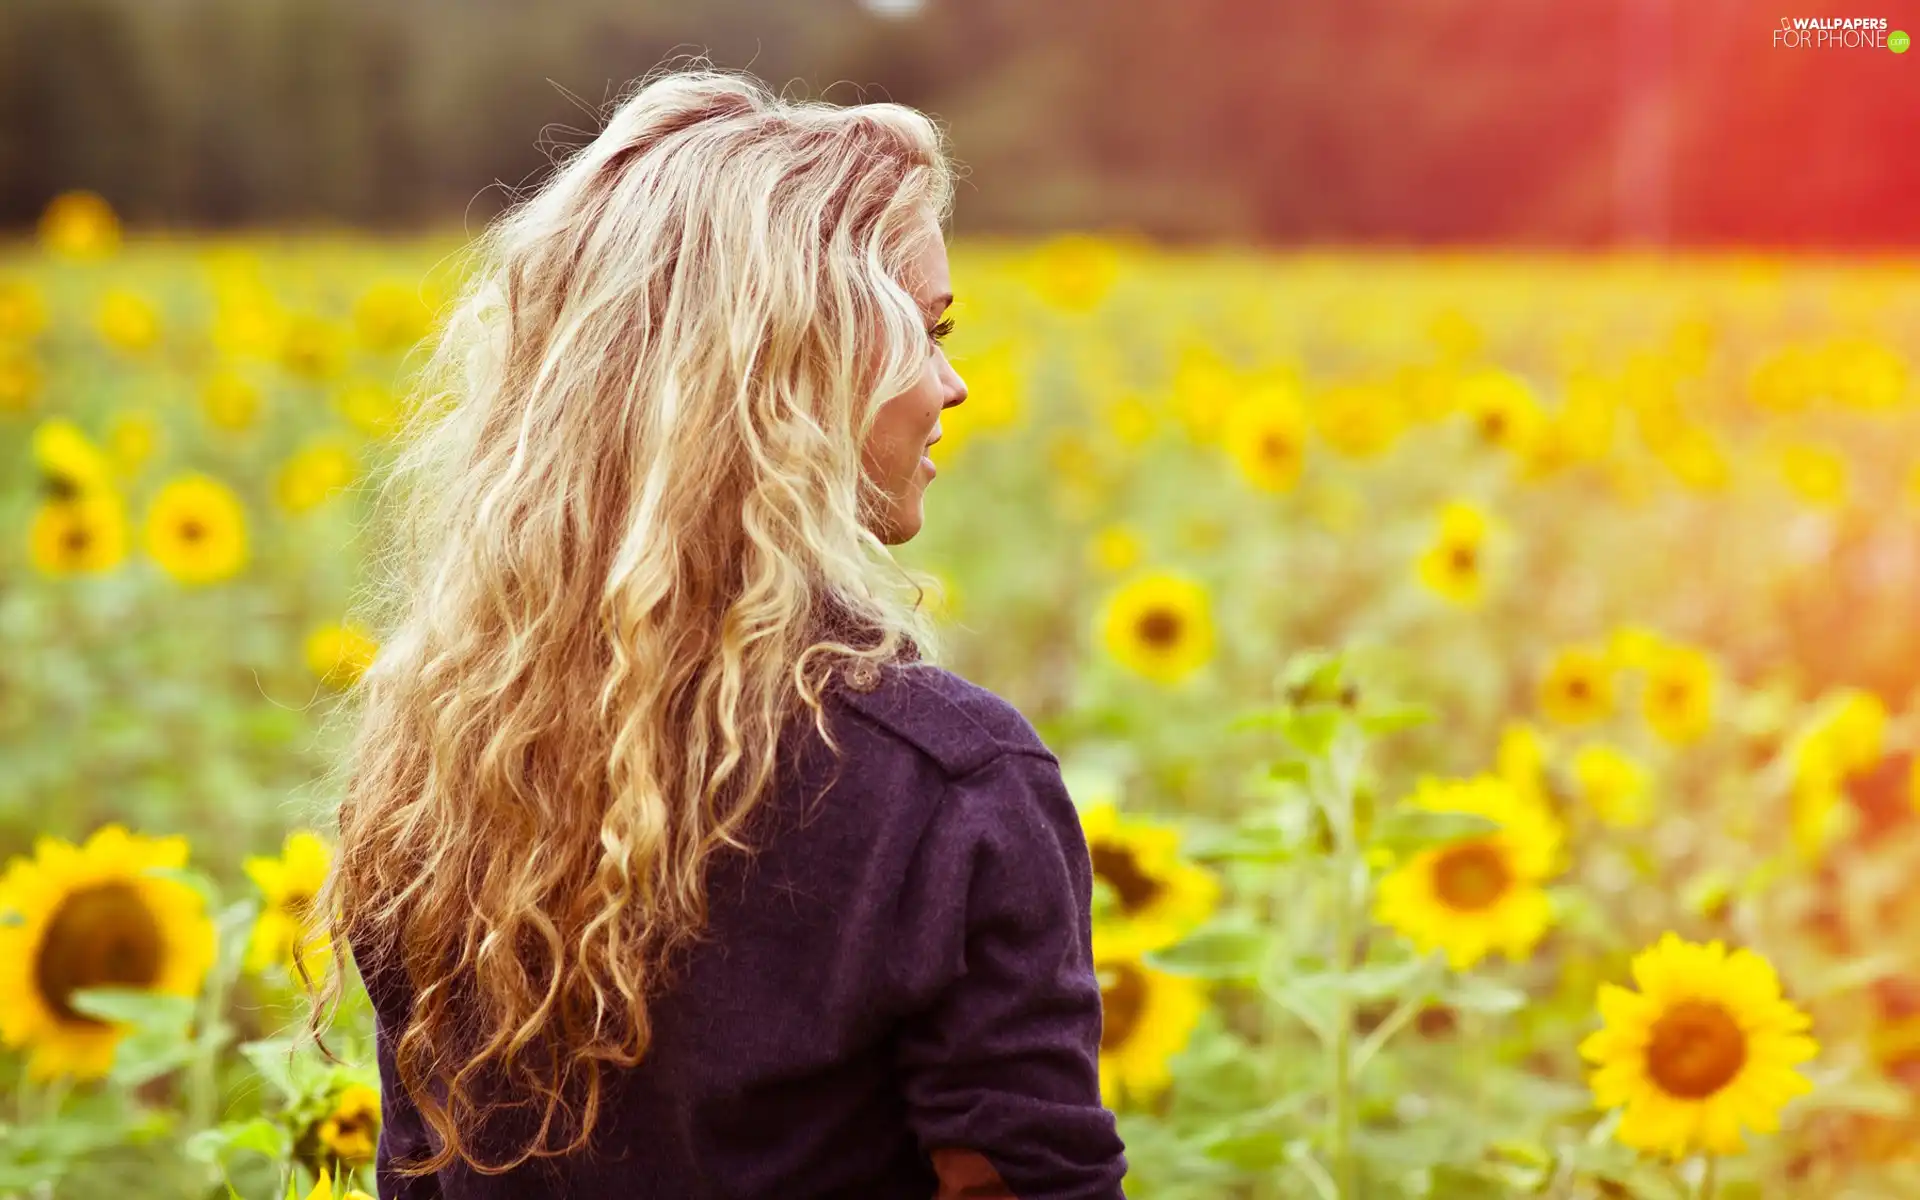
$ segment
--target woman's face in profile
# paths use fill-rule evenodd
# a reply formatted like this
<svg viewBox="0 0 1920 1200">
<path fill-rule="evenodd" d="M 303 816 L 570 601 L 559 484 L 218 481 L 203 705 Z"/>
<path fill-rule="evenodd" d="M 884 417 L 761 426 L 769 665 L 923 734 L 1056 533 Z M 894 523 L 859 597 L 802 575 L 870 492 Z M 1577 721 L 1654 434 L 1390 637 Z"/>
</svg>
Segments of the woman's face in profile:
<svg viewBox="0 0 1920 1200">
<path fill-rule="evenodd" d="M 870 517 L 869 525 L 884 544 L 902 544 L 916 535 L 923 524 L 923 493 L 936 472 L 926 450 L 941 434 L 939 418 L 945 408 L 961 403 L 968 396 L 965 384 L 953 369 L 940 342 L 951 325 L 942 318 L 952 298 L 946 247 L 936 220 L 927 217 L 930 236 L 906 281 L 920 307 L 927 336 L 926 351 L 918 383 L 884 403 L 862 453 L 863 469 L 883 493 L 882 510 Z"/>
</svg>

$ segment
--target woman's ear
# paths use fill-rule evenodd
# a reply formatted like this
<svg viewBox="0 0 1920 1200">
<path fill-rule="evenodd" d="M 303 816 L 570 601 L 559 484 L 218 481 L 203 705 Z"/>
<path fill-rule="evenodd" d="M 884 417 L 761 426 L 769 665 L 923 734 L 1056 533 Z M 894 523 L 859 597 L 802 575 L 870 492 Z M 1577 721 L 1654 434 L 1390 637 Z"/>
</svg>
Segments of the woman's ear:
<svg viewBox="0 0 1920 1200">
<path fill-rule="evenodd" d="M 940 1189 L 934 1200 L 1017 1200 L 997 1171 L 985 1157 L 975 1151 L 955 1148 L 943 1148 L 932 1151 L 930 1156 L 940 1181 Z"/>
</svg>

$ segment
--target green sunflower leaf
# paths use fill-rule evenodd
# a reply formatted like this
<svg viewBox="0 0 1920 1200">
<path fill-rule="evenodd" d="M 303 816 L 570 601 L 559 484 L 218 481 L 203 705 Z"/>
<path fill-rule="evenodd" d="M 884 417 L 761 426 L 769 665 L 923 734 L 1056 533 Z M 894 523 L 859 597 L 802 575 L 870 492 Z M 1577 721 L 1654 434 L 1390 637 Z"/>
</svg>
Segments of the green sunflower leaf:
<svg viewBox="0 0 1920 1200">
<path fill-rule="evenodd" d="M 72 1007 L 83 1014 L 104 1020 L 125 1022 L 141 1028 L 183 1029 L 191 1018 L 195 1003 L 193 998 L 130 988 L 79 988 L 68 999 Z"/>
<path fill-rule="evenodd" d="M 1372 844 L 1399 852 L 1418 850 L 1432 845 L 1485 835 L 1499 828 L 1495 822 L 1476 814 L 1441 812 L 1404 806 L 1391 810 L 1372 825 Z"/>
<path fill-rule="evenodd" d="M 1304 754 L 1317 757 L 1328 754 L 1342 725 L 1347 718 L 1344 713 L 1334 709 L 1318 707 L 1294 711 L 1282 729 L 1284 736 Z"/>
<path fill-rule="evenodd" d="M 1242 920 L 1213 922 L 1203 926 L 1180 942 L 1144 956 L 1150 966 L 1173 973 L 1220 981 L 1251 983 L 1257 979 L 1270 952 L 1272 933 L 1263 926 Z"/>
<path fill-rule="evenodd" d="M 1188 855 L 1200 861 L 1229 860 L 1276 864 L 1290 861 L 1298 857 L 1304 846 L 1302 831 L 1265 823 L 1230 830 L 1202 840 L 1196 837 L 1189 842 Z"/>
<path fill-rule="evenodd" d="M 1289 1163 L 1288 1138 L 1273 1132 L 1254 1132 L 1250 1133 L 1229 1133 L 1212 1139 L 1201 1146 L 1202 1152 L 1208 1157 L 1247 1172 L 1263 1172 L 1275 1170 Z"/>
<path fill-rule="evenodd" d="M 200 1132 L 188 1140 L 184 1147 L 188 1155 L 196 1161 L 223 1165 L 231 1155 L 240 1152 L 257 1153 L 274 1162 L 284 1161 L 292 1153 L 292 1140 L 288 1130 L 264 1117 L 255 1117 L 244 1122 L 230 1123 Z"/>
<path fill-rule="evenodd" d="M 1465 975 L 1456 977 L 1454 984 L 1437 997 L 1452 1007 L 1469 1012 L 1499 1014 L 1517 1011 L 1527 1006 L 1530 997 L 1523 991 L 1504 986 L 1478 976 Z"/>
<path fill-rule="evenodd" d="M 76 1011 L 103 1020 L 126 1024 L 132 1029 L 116 1047 L 109 1077 L 126 1086 L 138 1086 L 182 1066 L 194 1056 L 195 1048 L 186 1031 L 196 1005 L 195 998 L 127 988 L 91 988 L 76 990 L 68 1001 Z"/>
<path fill-rule="evenodd" d="M 1297 697 L 1296 703 L 1331 702 L 1339 692 L 1345 668 L 1344 656 L 1332 651 L 1314 649 L 1298 653 L 1289 659 L 1281 672 L 1281 684 L 1291 697 Z"/>
<path fill-rule="evenodd" d="M 1379 736 L 1426 724 L 1434 717 L 1431 709 L 1420 705 L 1402 704 L 1363 710 L 1358 719 L 1361 728 L 1369 734 Z"/>
</svg>

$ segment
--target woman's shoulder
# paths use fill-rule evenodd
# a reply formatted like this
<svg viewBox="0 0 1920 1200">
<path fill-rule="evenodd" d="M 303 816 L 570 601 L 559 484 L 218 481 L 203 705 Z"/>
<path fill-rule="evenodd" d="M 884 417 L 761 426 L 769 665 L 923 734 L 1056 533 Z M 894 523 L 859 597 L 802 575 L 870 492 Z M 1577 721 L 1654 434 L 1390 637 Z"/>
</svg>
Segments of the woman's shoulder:
<svg viewBox="0 0 1920 1200">
<path fill-rule="evenodd" d="M 932 760 L 949 779 L 968 775 L 1006 754 L 1026 754 L 1058 762 L 1025 715 L 1007 699 L 949 669 L 917 659 L 876 664 L 862 661 L 838 669 L 829 690 L 868 724 Z"/>
</svg>

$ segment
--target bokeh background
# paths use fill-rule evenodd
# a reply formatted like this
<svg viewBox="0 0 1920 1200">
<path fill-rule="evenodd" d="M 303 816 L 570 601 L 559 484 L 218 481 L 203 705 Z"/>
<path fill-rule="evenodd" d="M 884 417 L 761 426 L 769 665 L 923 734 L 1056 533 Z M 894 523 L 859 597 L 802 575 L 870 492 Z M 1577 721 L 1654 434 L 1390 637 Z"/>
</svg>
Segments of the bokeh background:
<svg viewBox="0 0 1920 1200">
<path fill-rule="evenodd" d="M 1235 0 L 1147 3 L 885 0 L 780 4 L 764 0 L 572 0 L 537 6 L 494 0 L 162 0 L 14 0 L 0 20 L 0 221 L 24 227 L 59 190 L 91 186 L 140 227 L 325 226 L 398 230 L 484 220 L 506 200 L 494 182 L 525 183 L 547 162 L 543 141 L 593 127 L 593 112 L 637 75 L 676 52 L 697 51 L 824 99 L 893 98 L 947 120 L 976 183 L 957 213 L 958 231 L 1008 233 L 1131 228 L 1159 239 L 1608 246 L 1635 239 L 1675 245 L 1900 246 L 1917 235 L 1911 60 L 1891 54 L 1776 48 L 1770 35 L 1782 16 L 1897 16 L 1820 6 L 1761 12 L 1744 3 L 1604 0 L 1576 7 L 1438 0 L 1272 5 Z"/>
<path fill-rule="evenodd" d="M 342 710 L 380 639 L 357 620 L 373 491 L 406 413 L 416 349 L 460 283 L 459 247 L 596 124 L 631 79 L 694 52 L 808 98 L 911 103 L 945 123 L 964 171 L 953 224 L 954 358 L 971 398 L 946 416 L 926 530 L 900 557 L 939 576 L 949 665 L 1016 702 L 1061 756 L 1094 853 L 1106 1029 L 1100 1065 L 1140 1197 L 1892 1197 L 1920 1194 L 1920 910 L 1914 905 L 1920 682 L 1920 259 L 1920 54 L 1897 52 L 1898 12 L 1663 1 L 1382 3 L 600 0 L 11 0 L 0 15 L 0 1196 L 324 1196 L 364 1188 L 380 1119 L 364 998 L 353 985 L 326 1059 L 291 1032 L 303 1009 L 291 942 L 326 866 Z M 1800 18 L 1867 18 L 1862 46 L 1777 34 Z"/>
</svg>

